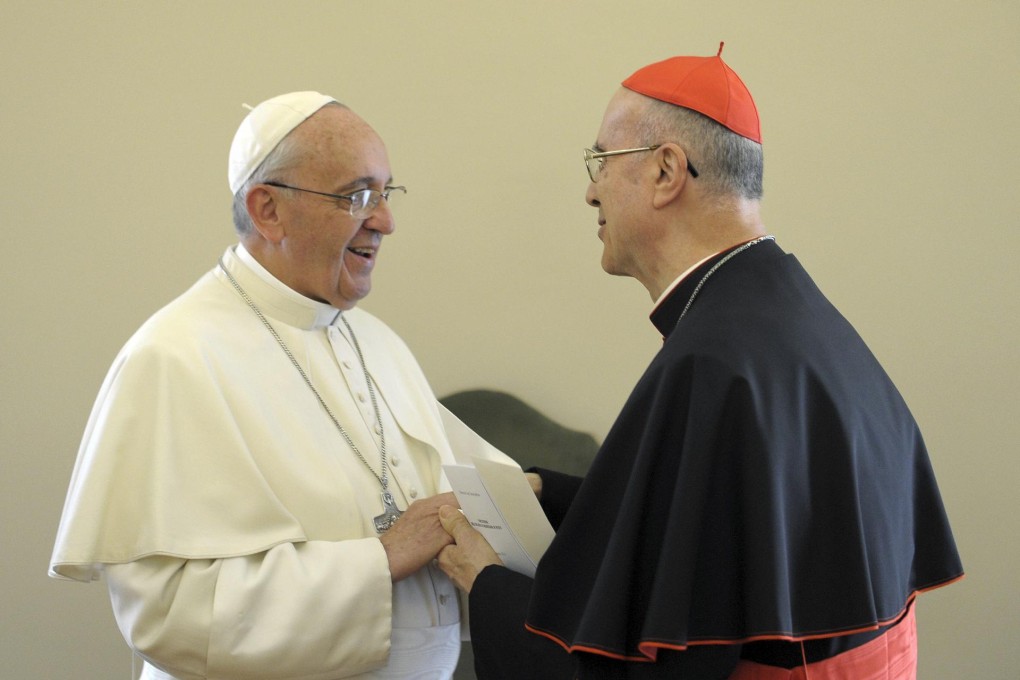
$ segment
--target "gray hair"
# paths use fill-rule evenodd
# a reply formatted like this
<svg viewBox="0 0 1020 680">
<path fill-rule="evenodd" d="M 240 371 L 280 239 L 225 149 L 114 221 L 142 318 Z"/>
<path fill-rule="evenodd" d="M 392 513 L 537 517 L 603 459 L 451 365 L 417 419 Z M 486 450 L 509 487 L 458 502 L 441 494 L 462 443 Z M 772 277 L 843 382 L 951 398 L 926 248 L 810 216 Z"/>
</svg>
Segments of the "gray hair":
<svg viewBox="0 0 1020 680">
<path fill-rule="evenodd" d="M 248 212 L 246 202 L 247 194 L 253 186 L 272 180 L 277 180 L 281 173 L 299 164 L 302 154 L 302 150 L 294 138 L 289 135 L 283 138 L 233 196 L 233 219 L 235 230 L 242 237 L 251 234 L 254 229 L 254 225 Z"/>
<path fill-rule="evenodd" d="M 697 179 L 711 194 L 718 197 L 736 196 L 757 201 L 763 196 L 763 153 L 761 145 L 732 131 L 708 117 L 690 109 L 651 99 L 638 130 L 644 139 L 643 144 L 650 146 L 671 141 L 679 143 L 700 175 Z"/>
<path fill-rule="evenodd" d="M 234 195 L 232 208 L 235 231 L 242 237 L 249 235 L 254 229 L 254 225 L 248 212 L 246 202 L 248 192 L 253 186 L 270 181 L 280 181 L 281 175 L 299 165 L 303 160 L 306 151 L 292 134 L 287 134 L 266 157 Z M 346 108 L 343 104 L 333 101 L 324 106 L 338 106 Z"/>
</svg>

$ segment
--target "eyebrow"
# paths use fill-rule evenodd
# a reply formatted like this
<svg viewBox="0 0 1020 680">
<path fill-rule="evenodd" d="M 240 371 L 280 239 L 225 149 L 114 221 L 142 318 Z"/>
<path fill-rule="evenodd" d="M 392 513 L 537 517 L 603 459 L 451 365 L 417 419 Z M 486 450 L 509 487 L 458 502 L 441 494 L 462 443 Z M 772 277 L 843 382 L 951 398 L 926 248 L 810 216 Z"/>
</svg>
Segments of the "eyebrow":
<svg viewBox="0 0 1020 680">
<path fill-rule="evenodd" d="M 347 193 L 360 187 L 366 187 L 377 181 L 377 178 L 370 176 L 362 176 L 344 185 L 338 189 L 337 193 Z M 384 182 L 384 186 L 389 186 L 393 184 L 393 178 L 391 177 Z"/>
<path fill-rule="evenodd" d="M 596 142 L 592 145 L 591 149 L 596 152 L 603 152 L 604 150 L 598 142 Z"/>
</svg>

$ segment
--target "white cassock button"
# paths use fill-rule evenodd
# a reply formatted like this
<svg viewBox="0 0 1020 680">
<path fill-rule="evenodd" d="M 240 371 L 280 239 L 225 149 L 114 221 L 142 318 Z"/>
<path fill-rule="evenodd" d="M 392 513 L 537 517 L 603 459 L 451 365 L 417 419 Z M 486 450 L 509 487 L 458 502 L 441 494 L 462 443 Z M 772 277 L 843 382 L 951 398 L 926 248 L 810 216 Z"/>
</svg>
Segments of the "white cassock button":
<svg viewBox="0 0 1020 680">
<path fill-rule="evenodd" d="M 381 426 L 377 423 L 376 423 L 373 429 L 374 429 L 375 434 L 380 435 L 382 434 L 382 430 Z"/>
<path fill-rule="evenodd" d="M 398 467 L 400 464 L 400 459 L 398 458 L 392 458 L 390 462 L 393 467 Z"/>
<path fill-rule="evenodd" d="M 364 393 L 360 392 L 358 393 L 357 394 L 357 398 L 361 403 L 365 403 L 366 401 L 366 396 Z"/>
<path fill-rule="evenodd" d="M 341 362 L 343 367 L 348 370 L 352 368 L 352 363 L 348 360 L 344 360 Z"/>
<path fill-rule="evenodd" d="M 417 498 L 418 494 L 418 490 L 414 487 L 412 487 L 409 492 L 409 494 L 412 499 Z"/>
<path fill-rule="evenodd" d="M 439 602 L 441 605 L 445 605 L 448 599 L 447 595 L 444 594 L 439 596 Z"/>
</svg>

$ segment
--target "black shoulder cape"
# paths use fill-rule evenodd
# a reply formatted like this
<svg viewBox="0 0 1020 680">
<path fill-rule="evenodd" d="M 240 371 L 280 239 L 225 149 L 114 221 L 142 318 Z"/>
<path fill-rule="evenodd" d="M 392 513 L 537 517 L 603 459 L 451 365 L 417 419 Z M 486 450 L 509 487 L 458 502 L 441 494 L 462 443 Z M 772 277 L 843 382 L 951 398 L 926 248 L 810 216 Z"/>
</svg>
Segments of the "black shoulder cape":
<svg viewBox="0 0 1020 680">
<path fill-rule="evenodd" d="M 676 323 L 697 283 L 723 254 L 702 265 L 654 312 L 652 321 L 666 339 L 624 406 L 538 568 L 527 615 L 527 628 L 573 650 L 623 659 L 654 660 L 660 649 L 681 650 L 697 645 L 769 640 L 810 640 L 872 630 L 899 618 L 916 594 L 962 577 L 962 567 L 920 432 L 900 394 L 854 329 L 820 292 L 794 257 L 765 241 L 731 258 L 708 279 L 683 319 Z"/>
</svg>

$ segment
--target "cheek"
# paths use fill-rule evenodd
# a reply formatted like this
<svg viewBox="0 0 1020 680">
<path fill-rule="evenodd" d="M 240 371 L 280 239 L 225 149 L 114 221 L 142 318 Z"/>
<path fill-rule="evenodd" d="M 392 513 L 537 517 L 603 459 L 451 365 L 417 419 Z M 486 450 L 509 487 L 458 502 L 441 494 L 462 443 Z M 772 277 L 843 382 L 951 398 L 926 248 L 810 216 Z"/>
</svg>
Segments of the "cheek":
<svg viewBox="0 0 1020 680">
<path fill-rule="evenodd" d="M 357 230 L 351 230 L 350 225 L 325 224 L 310 235 L 306 242 L 307 250 L 311 257 L 322 260 L 334 260 L 342 256 Z"/>
</svg>

